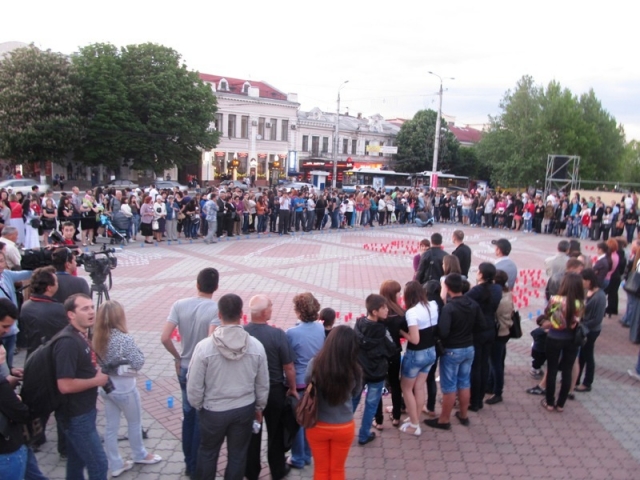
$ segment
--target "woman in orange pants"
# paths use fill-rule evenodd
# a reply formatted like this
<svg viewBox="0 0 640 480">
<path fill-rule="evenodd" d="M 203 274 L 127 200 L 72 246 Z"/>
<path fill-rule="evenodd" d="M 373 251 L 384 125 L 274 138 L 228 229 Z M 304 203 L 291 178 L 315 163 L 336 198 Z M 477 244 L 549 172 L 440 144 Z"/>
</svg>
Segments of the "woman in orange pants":
<svg viewBox="0 0 640 480">
<path fill-rule="evenodd" d="M 358 347 L 355 332 L 347 326 L 338 326 L 331 331 L 326 340 L 323 347 L 309 363 L 306 374 L 306 382 L 314 381 L 318 392 L 318 421 L 315 427 L 306 430 L 307 439 L 311 448 L 314 460 L 314 480 L 345 480 L 345 464 L 355 433 L 355 423 L 353 419 L 352 397 L 359 391 L 362 379 L 362 372 L 357 361 Z"/>
</svg>

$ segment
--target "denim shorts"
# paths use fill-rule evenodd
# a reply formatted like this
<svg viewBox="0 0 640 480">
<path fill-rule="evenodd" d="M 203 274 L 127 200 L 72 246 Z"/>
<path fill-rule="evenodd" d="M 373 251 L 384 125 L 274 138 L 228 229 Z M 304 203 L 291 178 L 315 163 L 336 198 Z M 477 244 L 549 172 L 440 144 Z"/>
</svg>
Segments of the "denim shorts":
<svg viewBox="0 0 640 480">
<path fill-rule="evenodd" d="M 431 347 L 423 350 L 407 350 L 405 353 L 402 361 L 401 374 L 403 378 L 416 378 L 419 373 L 427 374 L 436 360 L 436 354 L 435 347 Z"/>
<path fill-rule="evenodd" d="M 440 382 L 442 393 L 445 394 L 454 393 L 460 389 L 470 389 L 470 376 L 474 355 L 474 346 L 455 349 L 445 349 L 445 355 L 440 358 Z"/>
</svg>

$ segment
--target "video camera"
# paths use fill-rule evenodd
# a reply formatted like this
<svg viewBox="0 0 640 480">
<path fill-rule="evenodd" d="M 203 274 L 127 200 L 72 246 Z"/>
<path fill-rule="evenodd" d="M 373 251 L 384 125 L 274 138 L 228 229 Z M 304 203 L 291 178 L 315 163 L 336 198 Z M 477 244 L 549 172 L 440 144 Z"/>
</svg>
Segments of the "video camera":
<svg viewBox="0 0 640 480">
<path fill-rule="evenodd" d="M 104 284 L 107 278 L 111 278 L 111 271 L 117 267 L 117 258 L 114 254 L 116 249 L 112 248 L 108 248 L 103 244 L 102 249 L 96 252 L 92 252 L 84 253 L 76 257 L 77 266 L 83 266 L 85 271 L 89 274 L 94 284 L 99 285 Z"/>
<path fill-rule="evenodd" d="M 124 375 L 130 372 L 130 363 L 126 358 L 121 358 L 101 365 L 101 369 L 104 374 L 108 375 L 113 374 Z M 116 389 L 111 379 L 110 378 L 103 387 L 106 394 L 112 393 Z"/>
</svg>

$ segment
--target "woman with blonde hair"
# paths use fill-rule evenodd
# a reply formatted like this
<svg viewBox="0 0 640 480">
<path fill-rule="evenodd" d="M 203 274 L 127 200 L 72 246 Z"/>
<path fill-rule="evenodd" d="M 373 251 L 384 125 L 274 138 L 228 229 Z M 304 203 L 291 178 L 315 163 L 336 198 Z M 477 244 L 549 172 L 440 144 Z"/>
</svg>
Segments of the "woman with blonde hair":
<svg viewBox="0 0 640 480">
<path fill-rule="evenodd" d="M 93 347 L 102 365 L 114 365 L 126 360 L 125 365 L 111 367 L 106 372 L 109 376 L 113 391 L 108 392 L 101 388 L 98 392 L 104 401 L 106 420 L 104 443 L 112 476 L 115 477 L 132 468 L 134 463 L 145 464 L 154 464 L 163 460 L 160 456 L 147 452 L 143 444 L 141 420 L 141 401 L 136 385 L 136 375 L 145 363 L 144 355 L 128 332 L 124 310 L 121 304 L 116 301 L 107 301 L 97 310 L 93 339 Z M 118 434 L 121 412 L 127 420 L 129 444 L 132 450 L 133 461 L 123 461 L 118 449 Z"/>
</svg>

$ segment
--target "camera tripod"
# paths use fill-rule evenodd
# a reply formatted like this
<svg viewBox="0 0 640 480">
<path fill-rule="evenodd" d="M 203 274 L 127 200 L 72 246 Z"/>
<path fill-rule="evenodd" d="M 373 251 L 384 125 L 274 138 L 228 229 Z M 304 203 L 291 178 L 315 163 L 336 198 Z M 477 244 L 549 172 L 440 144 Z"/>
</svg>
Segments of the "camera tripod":
<svg viewBox="0 0 640 480">
<path fill-rule="evenodd" d="M 98 309 L 103 302 L 103 297 L 105 301 L 110 301 L 109 293 L 109 289 L 104 281 L 99 283 L 93 282 L 90 288 L 90 295 L 93 300 L 94 291 L 97 295 L 97 299 L 96 310 Z"/>
</svg>

